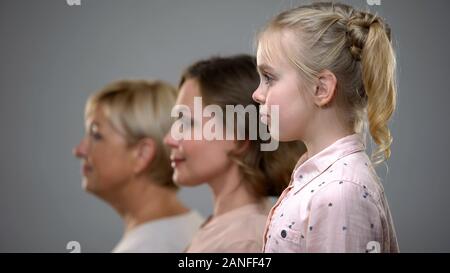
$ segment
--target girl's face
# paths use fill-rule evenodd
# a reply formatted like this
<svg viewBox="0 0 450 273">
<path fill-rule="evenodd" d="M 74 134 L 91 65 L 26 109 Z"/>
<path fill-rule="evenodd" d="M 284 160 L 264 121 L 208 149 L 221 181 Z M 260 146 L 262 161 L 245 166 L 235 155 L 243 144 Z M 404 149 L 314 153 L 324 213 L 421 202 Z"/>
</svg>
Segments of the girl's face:
<svg viewBox="0 0 450 273">
<path fill-rule="evenodd" d="M 269 62 L 261 51 L 260 45 L 257 52 L 257 63 L 261 81 L 259 87 L 253 92 L 253 99 L 260 104 L 261 122 L 268 124 L 269 128 L 274 127 L 273 122 L 279 122 L 279 141 L 303 140 L 307 131 L 308 121 L 312 116 L 313 108 L 311 93 L 299 87 L 304 85 L 296 69 L 282 58 L 274 58 Z M 277 104 L 279 107 L 279 120 L 271 116 L 271 108 Z"/>
<path fill-rule="evenodd" d="M 234 163 L 229 158 L 228 153 L 237 147 L 234 140 L 205 140 L 203 134 L 201 140 L 194 140 L 194 138 L 177 140 L 173 138 L 170 132 L 166 136 L 164 141 L 171 149 L 171 163 L 174 170 L 173 178 L 174 182 L 182 186 L 195 186 L 206 182 L 210 182 L 214 179 L 221 176 L 229 170 Z M 202 132 L 205 125 L 211 118 L 201 117 L 201 120 L 197 120 L 198 117 L 194 117 L 194 97 L 200 97 L 201 95 L 198 83 L 195 79 L 189 79 L 181 86 L 175 107 L 184 105 L 189 108 L 191 115 L 184 115 L 179 121 L 191 124 L 192 131 L 196 130 Z"/>
<path fill-rule="evenodd" d="M 132 161 L 133 163 L 132 149 L 128 147 L 127 143 L 124 137 L 112 127 L 106 117 L 101 107 L 97 107 L 95 111 L 86 121 L 86 128 L 87 134 L 74 149 L 75 156 L 82 160 L 83 188 L 88 191 L 100 196 L 104 196 L 108 193 L 117 189 L 124 185 L 124 182 L 129 181 L 133 174 Z"/>
</svg>

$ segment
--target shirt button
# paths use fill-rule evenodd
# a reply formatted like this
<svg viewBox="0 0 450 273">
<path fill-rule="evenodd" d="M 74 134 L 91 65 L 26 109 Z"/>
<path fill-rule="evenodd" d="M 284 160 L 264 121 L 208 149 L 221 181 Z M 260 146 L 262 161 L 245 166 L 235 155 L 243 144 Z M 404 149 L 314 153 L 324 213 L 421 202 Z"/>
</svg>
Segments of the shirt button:
<svg viewBox="0 0 450 273">
<path fill-rule="evenodd" d="M 281 237 L 284 238 L 288 235 L 287 234 L 286 230 L 282 230 L 281 233 Z"/>
</svg>

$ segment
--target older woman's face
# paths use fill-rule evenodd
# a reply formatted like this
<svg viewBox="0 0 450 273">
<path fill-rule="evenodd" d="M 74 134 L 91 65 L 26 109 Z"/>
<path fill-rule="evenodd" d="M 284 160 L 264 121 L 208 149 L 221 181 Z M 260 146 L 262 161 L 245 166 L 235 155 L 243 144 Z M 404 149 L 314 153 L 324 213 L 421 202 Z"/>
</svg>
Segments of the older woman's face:
<svg viewBox="0 0 450 273">
<path fill-rule="evenodd" d="M 128 147 L 126 140 L 110 123 L 105 116 L 100 105 L 86 121 L 86 135 L 74 149 L 74 155 L 82 160 L 83 189 L 100 196 L 105 197 L 110 193 L 119 190 L 133 177 L 132 154 L 132 149 Z"/>
</svg>

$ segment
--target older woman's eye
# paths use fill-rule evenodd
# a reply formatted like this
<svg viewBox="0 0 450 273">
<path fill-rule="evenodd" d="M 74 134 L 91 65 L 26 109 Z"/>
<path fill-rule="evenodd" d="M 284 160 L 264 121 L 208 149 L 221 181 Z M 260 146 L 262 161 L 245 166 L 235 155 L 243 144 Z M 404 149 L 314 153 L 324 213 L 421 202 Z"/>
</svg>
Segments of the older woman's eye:
<svg viewBox="0 0 450 273">
<path fill-rule="evenodd" d="M 90 135 L 94 140 L 101 140 L 103 138 L 101 134 L 97 132 L 92 132 L 91 130 Z"/>
<path fill-rule="evenodd" d="M 92 139 L 97 140 L 101 140 L 103 138 L 102 134 L 100 134 L 98 130 L 98 126 L 96 124 L 92 124 L 89 129 L 89 135 Z"/>
</svg>

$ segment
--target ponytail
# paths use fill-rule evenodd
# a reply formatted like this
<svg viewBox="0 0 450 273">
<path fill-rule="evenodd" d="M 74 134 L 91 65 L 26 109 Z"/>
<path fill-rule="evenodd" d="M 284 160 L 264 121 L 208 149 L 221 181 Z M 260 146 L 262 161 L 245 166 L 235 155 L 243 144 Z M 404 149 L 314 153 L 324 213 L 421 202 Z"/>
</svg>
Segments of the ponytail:
<svg viewBox="0 0 450 273">
<path fill-rule="evenodd" d="M 380 163 L 389 158 L 391 153 L 390 147 L 392 142 L 392 137 L 388 126 L 388 122 L 396 107 L 396 89 L 395 74 L 396 60 L 389 36 L 389 31 L 386 30 L 384 25 L 379 20 L 375 20 L 370 26 L 361 56 L 362 72 L 362 76 L 364 87 L 367 97 L 367 114 L 369 131 L 374 141 L 377 145 L 376 149 L 372 152 L 372 159 L 375 164 Z"/>
</svg>

